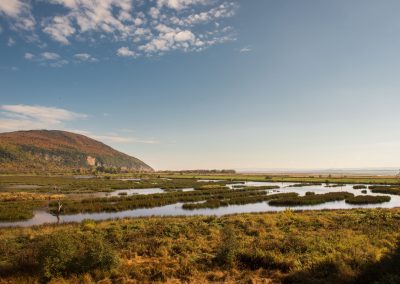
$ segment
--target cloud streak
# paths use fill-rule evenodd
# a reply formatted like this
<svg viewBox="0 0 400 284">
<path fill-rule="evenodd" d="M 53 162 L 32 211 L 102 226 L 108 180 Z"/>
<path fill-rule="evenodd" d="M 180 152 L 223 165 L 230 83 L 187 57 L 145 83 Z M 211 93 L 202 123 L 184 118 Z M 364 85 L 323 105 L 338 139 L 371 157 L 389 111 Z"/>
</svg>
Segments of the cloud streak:
<svg viewBox="0 0 400 284">
<path fill-rule="evenodd" d="M 100 141 L 119 144 L 126 143 L 157 144 L 159 141 L 152 139 L 141 139 L 132 137 L 128 137 L 114 133 L 110 134 L 97 134 L 86 130 L 72 129 L 67 127 L 68 122 L 71 122 L 89 118 L 87 114 L 78 113 L 61 108 L 35 105 L 28 105 L 19 104 L 15 105 L 0 105 L 0 132 L 6 132 L 23 130 L 52 129 L 58 129 L 73 132 L 87 136 Z"/>
</svg>

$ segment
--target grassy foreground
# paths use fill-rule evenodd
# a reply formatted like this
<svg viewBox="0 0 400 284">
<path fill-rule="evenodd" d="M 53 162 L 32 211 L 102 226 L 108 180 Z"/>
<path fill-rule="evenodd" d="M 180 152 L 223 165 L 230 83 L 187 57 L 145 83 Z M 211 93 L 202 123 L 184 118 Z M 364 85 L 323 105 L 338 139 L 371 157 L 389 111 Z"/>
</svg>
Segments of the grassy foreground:
<svg viewBox="0 0 400 284">
<path fill-rule="evenodd" d="M 373 209 L 367 210 L 314 211 L 232 215 L 221 217 L 151 217 L 98 222 L 86 221 L 80 224 L 52 225 L 24 229 L 20 228 L 0 229 L 0 283 L 37 283 L 41 282 L 66 283 L 144 283 L 164 282 L 175 283 L 187 282 L 202 283 L 206 282 L 277 283 L 400 283 L 400 251 L 398 244 L 400 233 L 400 209 Z"/>
</svg>

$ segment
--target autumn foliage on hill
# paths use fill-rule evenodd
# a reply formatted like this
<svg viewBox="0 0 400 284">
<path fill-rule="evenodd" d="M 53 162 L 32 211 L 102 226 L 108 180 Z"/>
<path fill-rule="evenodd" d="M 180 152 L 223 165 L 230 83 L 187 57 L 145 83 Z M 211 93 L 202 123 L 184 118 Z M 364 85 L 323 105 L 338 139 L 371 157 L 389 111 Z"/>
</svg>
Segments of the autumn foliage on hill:
<svg viewBox="0 0 400 284">
<path fill-rule="evenodd" d="M 20 131 L 0 134 L 0 173 L 17 172 L 56 171 L 74 170 L 84 168 L 89 168 L 95 166 L 102 166 L 114 168 L 120 168 L 144 171 L 152 171 L 151 167 L 140 160 L 120 152 L 100 142 L 82 135 L 63 131 L 49 130 L 36 130 L 32 131 Z"/>
</svg>

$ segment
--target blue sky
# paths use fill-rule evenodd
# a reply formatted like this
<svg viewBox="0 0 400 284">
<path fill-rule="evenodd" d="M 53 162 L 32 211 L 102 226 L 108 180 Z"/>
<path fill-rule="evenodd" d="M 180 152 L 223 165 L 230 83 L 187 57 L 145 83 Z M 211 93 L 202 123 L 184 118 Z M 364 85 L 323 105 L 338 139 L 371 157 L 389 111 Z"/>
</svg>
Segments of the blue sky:
<svg viewBox="0 0 400 284">
<path fill-rule="evenodd" d="M 1 0 L 0 6 L 0 128 L 2 132 L 26 129 L 62 129 L 78 132 L 103 141 L 120 150 L 141 158 L 157 169 L 220 168 L 316 168 L 397 167 L 400 159 L 400 133 L 398 129 L 400 98 L 400 20 L 398 16 L 399 1 L 341 0 L 330 1 L 260 0 L 244 1 L 226 0 L 122 0 L 61 0 L 43 1 Z"/>
</svg>

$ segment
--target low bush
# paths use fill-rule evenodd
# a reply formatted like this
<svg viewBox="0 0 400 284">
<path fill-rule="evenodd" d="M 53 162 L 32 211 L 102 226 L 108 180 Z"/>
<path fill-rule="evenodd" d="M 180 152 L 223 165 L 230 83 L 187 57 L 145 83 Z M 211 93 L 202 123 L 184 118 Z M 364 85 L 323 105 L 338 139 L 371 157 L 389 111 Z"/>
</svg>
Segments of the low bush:
<svg viewBox="0 0 400 284">
<path fill-rule="evenodd" d="M 71 234 L 67 232 L 56 232 L 48 235 L 43 235 L 38 238 L 33 240 L 20 249 L 20 256 L 16 256 L 18 260 L 16 270 L 24 271 L 30 267 L 39 274 L 42 279 L 48 279 L 66 276 L 73 274 L 88 272 L 98 269 L 105 271 L 105 272 L 116 266 L 118 262 L 118 258 L 116 253 L 109 243 L 99 234 L 95 234 L 89 232 L 78 234 Z"/>
</svg>

